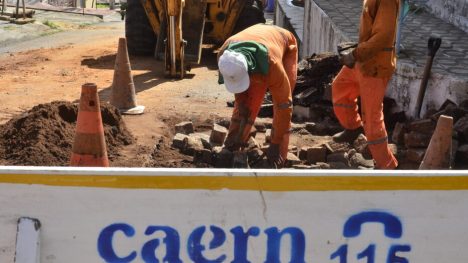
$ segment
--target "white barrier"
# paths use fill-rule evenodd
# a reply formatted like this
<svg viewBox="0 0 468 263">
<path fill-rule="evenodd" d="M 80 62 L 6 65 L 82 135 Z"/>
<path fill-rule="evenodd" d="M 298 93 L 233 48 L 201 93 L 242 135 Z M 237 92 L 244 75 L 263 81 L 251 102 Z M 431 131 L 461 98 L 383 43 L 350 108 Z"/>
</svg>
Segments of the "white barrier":
<svg viewBox="0 0 468 263">
<path fill-rule="evenodd" d="M 6 167 L 0 169 L 0 262 L 14 262 L 18 217 L 37 218 L 41 223 L 40 242 L 40 262 L 269 262 L 386 262 L 390 263 L 405 262 L 468 262 L 468 223 L 468 173 L 464 171 L 417 171 L 397 172 L 375 171 L 220 170 L 214 169 L 101 169 Z"/>
</svg>

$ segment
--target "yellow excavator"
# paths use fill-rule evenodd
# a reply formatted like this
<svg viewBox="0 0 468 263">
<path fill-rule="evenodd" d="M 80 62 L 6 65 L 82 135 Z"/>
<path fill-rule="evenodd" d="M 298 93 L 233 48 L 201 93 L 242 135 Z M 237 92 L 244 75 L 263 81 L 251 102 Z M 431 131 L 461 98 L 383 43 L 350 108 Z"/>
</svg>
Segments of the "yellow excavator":
<svg viewBox="0 0 468 263">
<path fill-rule="evenodd" d="M 265 0 L 127 0 L 125 24 L 128 50 L 131 55 L 153 55 L 157 57 L 164 51 L 166 77 L 183 78 L 185 74 L 190 68 L 190 64 L 200 63 L 202 44 L 221 44 L 230 36 L 254 24 L 266 22 L 263 13 L 263 5 Z"/>
</svg>

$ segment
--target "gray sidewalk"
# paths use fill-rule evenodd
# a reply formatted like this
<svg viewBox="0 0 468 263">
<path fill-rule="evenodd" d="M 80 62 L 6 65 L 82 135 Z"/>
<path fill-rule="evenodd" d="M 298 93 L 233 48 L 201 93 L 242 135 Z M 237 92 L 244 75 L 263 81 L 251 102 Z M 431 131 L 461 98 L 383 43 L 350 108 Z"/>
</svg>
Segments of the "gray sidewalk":
<svg viewBox="0 0 468 263">
<path fill-rule="evenodd" d="M 409 62 L 414 63 L 419 67 L 424 67 L 426 61 L 427 45 L 427 41 L 430 36 L 442 37 L 442 45 L 434 60 L 433 71 L 444 75 L 448 74 L 456 76 L 458 78 L 468 79 L 468 33 L 467 33 L 421 9 L 419 12 L 408 16 L 404 24 L 402 34 L 402 49 L 399 58 L 400 62 Z M 362 0 L 313 0 L 327 15 L 337 27 L 345 33 L 352 41 L 358 41 L 359 20 L 362 8 Z"/>
</svg>

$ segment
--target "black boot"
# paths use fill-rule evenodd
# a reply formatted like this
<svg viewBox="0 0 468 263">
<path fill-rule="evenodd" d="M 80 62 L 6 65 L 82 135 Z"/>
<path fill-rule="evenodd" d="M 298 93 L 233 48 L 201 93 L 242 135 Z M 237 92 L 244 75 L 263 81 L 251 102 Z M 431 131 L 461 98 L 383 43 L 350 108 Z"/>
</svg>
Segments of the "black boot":
<svg viewBox="0 0 468 263">
<path fill-rule="evenodd" d="M 334 135 L 332 137 L 334 142 L 342 143 L 346 142 L 351 144 L 357 139 L 360 134 L 364 133 L 363 127 L 362 126 L 358 128 L 353 130 L 345 129 L 345 130 Z"/>
</svg>

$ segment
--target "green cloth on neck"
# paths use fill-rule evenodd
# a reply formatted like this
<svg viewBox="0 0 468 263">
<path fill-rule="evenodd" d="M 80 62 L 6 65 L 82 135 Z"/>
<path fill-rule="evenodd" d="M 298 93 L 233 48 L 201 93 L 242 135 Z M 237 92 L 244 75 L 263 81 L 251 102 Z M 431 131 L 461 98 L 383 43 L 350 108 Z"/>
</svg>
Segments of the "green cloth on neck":
<svg viewBox="0 0 468 263">
<path fill-rule="evenodd" d="M 268 48 L 262 44 L 252 41 L 244 41 L 242 42 L 237 42 L 229 44 L 227 50 L 236 52 L 242 54 L 246 59 L 249 73 L 259 73 L 263 75 L 267 75 L 269 70 Z M 223 85 L 224 81 L 222 74 L 219 75 L 218 83 Z"/>
</svg>

